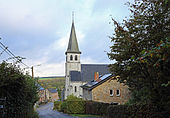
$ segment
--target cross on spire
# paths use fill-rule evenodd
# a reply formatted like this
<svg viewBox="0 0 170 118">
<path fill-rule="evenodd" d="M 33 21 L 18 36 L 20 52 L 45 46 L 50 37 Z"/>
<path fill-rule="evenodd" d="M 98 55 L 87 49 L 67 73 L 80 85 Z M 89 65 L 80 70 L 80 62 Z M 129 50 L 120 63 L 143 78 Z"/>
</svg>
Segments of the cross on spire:
<svg viewBox="0 0 170 118">
<path fill-rule="evenodd" d="M 72 11 L 72 23 L 74 23 L 74 11 Z"/>
</svg>

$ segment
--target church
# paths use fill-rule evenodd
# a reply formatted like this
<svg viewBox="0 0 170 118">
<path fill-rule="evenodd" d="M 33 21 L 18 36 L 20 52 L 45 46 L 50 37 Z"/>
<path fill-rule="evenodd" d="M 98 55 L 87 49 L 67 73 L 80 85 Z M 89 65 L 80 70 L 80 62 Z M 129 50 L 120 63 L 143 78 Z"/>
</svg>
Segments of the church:
<svg viewBox="0 0 170 118">
<path fill-rule="evenodd" d="M 83 90 L 82 86 L 93 80 L 94 80 L 95 73 L 97 73 L 99 77 L 100 76 L 106 74 L 110 74 L 109 69 L 107 64 L 81 64 L 81 51 L 79 50 L 78 41 L 76 35 L 76 33 L 74 23 L 74 19 L 72 22 L 71 31 L 68 44 L 68 47 L 65 53 L 66 57 L 65 70 L 65 84 L 64 95 L 64 99 L 68 98 L 67 97 L 67 96 L 72 95 L 82 98 L 83 98 Z"/>
</svg>

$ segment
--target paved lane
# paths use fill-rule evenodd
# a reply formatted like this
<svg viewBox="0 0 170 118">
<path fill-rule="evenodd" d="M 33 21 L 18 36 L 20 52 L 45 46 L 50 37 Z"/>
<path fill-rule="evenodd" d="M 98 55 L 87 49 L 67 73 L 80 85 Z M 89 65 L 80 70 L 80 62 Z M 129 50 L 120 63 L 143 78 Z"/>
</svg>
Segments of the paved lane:
<svg viewBox="0 0 170 118">
<path fill-rule="evenodd" d="M 54 111 L 53 108 L 53 103 L 47 103 L 49 104 L 41 105 L 37 110 L 37 111 L 39 114 L 40 118 L 75 118 L 77 117 L 73 117 L 66 114 L 61 113 L 57 111 Z"/>
</svg>

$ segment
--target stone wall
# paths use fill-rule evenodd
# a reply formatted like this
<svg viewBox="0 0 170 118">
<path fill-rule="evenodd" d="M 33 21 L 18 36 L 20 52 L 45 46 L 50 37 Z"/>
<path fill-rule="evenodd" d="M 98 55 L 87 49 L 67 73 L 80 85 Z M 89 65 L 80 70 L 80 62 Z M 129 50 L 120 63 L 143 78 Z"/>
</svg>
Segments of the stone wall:
<svg viewBox="0 0 170 118">
<path fill-rule="evenodd" d="M 70 83 L 71 87 L 71 90 L 70 95 L 73 94 L 74 96 L 82 98 L 83 96 L 83 89 L 79 86 L 81 86 L 86 83 L 82 82 L 79 81 L 79 82 L 74 81 L 76 82 L 72 82 Z M 75 90 L 76 87 L 76 92 Z"/>
<path fill-rule="evenodd" d="M 96 87 L 92 90 L 92 100 L 94 101 L 108 103 L 114 103 L 123 104 L 127 102 L 130 97 L 130 93 L 127 86 L 121 83 L 117 82 L 117 80 L 116 79 L 112 80 L 110 79 L 100 85 Z M 117 90 L 119 90 L 120 94 L 121 95 L 117 95 Z M 111 89 L 113 93 L 111 96 L 110 91 Z"/>
<path fill-rule="evenodd" d="M 53 102 L 58 100 L 59 99 L 58 92 L 54 93 L 51 93 L 50 95 L 52 103 Z"/>
<path fill-rule="evenodd" d="M 83 99 L 86 100 L 92 100 L 92 91 L 86 90 L 88 89 L 83 89 Z"/>
</svg>

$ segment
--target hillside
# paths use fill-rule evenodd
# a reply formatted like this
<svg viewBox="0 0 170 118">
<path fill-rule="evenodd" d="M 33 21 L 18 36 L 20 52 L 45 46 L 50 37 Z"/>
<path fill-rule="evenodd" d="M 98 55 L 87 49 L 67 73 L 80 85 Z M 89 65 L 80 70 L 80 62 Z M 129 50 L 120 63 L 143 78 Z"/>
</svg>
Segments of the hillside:
<svg viewBox="0 0 170 118">
<path fill-rule="evenodd" d="M 65 78 L 63 77 L 42 77 L 38 79 L 39 84 L 43 87 L 46 88 L 52 88 L 56 89 L 56 88 L 61 90 L 62 89 L 64 88 L 65 82 Z"/>
</svg>

